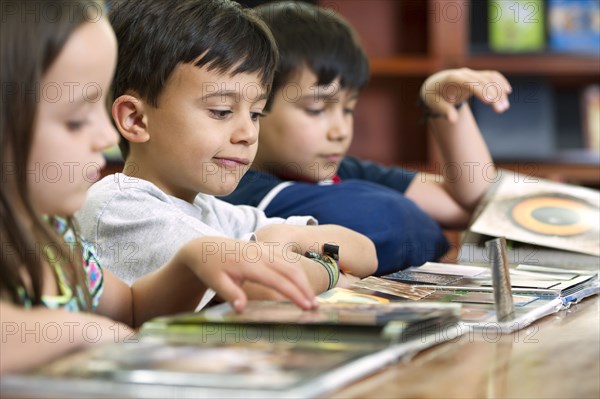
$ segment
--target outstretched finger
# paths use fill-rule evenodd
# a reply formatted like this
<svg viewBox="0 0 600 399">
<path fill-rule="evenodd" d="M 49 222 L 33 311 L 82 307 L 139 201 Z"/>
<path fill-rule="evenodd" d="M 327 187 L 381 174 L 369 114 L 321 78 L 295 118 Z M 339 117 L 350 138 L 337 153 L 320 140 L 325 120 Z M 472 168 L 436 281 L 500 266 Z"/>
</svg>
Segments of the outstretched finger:
<svg viewBox="0 0 600 399">
<path fill-rule="evenodd" d="M 268 265 L 271 268 L 278 272 L 283 278 L 287 280 L 301 291 L 304 297 L 308 299 L 312 303 L 313 307 L 318 306 L 318 302 L 316 300 L 314 291 L 309 282 L 308 278 L 301 268 L 291 267 L 289 265 L 276 263 L 275 262 Z"/>
<path fill-rule="evenodd" d="M 291 267 L 288 265 L 282 265 L 274 262 L 267 264 L 255 264 L 251 266 L 245 266 L 238 269 L 243 275 L 244 279 L 270 287 L 291 300 L 297 305 L 304 309 L 312 309 L 316 307 L 317 303 L 313 291 L 308 282 L 308 280 L 301 269 Z"/>
<path fill-rule="evenodd" d="M 233 278 L 226 272 L 222 272 L 208 278 L 204 278 L 204 283 L 213 289 L 216 293 L 219 296 L 232 305 L 236 312 L 239 312 L 243 310 L 247 303 L 247 296 L 240 286 L 243 280 L 238 277 Z"/>
</svg>

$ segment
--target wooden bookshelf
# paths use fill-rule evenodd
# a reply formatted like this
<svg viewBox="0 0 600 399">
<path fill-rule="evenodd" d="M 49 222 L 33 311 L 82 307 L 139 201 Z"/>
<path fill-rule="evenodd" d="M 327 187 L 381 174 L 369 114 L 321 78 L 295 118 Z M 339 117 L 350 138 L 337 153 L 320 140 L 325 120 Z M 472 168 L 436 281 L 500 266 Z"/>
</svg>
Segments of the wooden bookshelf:
<svg viewBox="0 0 600 399">
<path fill-rule="evenodd" d="M 536 75 L 551 76 L 571 76 L 576 75 L 584 77 L 597 77 L 600 73 L 600 59 L 592 57 L 545 53 L 537 55 L 476 55 L 468 57 L 464 60 L 464 65 L 473 69 L 496 69 L 508 74 L 523 74 L 530 75 L 534 72 Z"/>
<path fill-rule="evenodd" d="M 410 56 L 406 57 L 386 58 L 377 58 L 370 61 L 371 72 L 372 76 L 378 77 L 387 76 L 414 76 L 419 77 L 428 76 L 438 70 L 442 67 L 440 60 L 434 58 L 419 56 Z"/>
<path fill-rule="evenodd" d="M 474 31 L 481 28 L 481 21 L 471 16 L 473 1 L 419 0 L 347 0 L 340 2 L 320 0 L 321 5 L 330 7 L 345 17 L 356 29 L 371 60 L 371 81 L 361 95 L 355 114 L 355 139 L 350 154 L 388 164 L 403 165 L 410 164 L 427 165 L 436 161 L 435 152 L 426 128 L 420 121 L 421 114 L 416 102 L 419 87 L 428 75 L 443 69 L 462 67 L 499 70 L 509 78 L 526 77 L 540 77 L 546 79 L 559 96 L 566 91 L 576 92 L 590 84 L 600 84 L 600 57 L 546 52 L 533 54 L 502 54 L 485 51 L 473 44 Z M 558 148 L 555 155 L 540 159 L 536 157 L 514 160 L 500 160 L 500 166 L 513 169 L 525 165 L 536 165 L 539 176 L 599 187 L 600 154 L 589 155 L 584 148 Z M 473 21 L 479 24 L 479 28 L 474 27 Z"/>
</svg>

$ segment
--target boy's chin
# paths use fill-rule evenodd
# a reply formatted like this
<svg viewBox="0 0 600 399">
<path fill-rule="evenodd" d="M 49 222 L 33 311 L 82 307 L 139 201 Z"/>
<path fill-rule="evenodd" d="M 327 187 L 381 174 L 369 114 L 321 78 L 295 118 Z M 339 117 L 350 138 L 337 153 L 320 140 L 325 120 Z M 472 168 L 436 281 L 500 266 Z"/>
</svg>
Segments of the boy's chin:
<svg viewBox="0 0 600 399">
<path fill-rule="evenodd" d="M 223 186 L 214 189 L 209 191 L 206 191 L 203 193 L 219 197 L 222 196 L 226 196 L 230 194 L 237 188 L 237 184 L 233 185 L 224 184 Z"/>
</svg>

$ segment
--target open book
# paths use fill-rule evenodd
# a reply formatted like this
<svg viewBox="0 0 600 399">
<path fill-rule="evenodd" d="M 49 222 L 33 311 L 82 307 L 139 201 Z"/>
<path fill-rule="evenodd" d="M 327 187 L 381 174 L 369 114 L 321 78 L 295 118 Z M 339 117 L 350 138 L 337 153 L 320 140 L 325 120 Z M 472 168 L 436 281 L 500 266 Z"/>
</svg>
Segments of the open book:
<svg viewBox="0 0 600 399">
<path fill-rule="evenodd" d="M 419 267 L 414 267 L 379 278 L 369 277 L 355 283 L 351 289 L 336 288 L 325 293 L 320 296 L 321 301 L 328 303 L 389 303 L 461 303 L 461 321 L 468 327 L 474 330 L 489 330 L 493 329 L 499 333 L 508 333 L 524 328 L 536 320 L 565 308 L 582 299 L 600 292 L 600 280 L 597 272 L 581 269 L 561 269 L 529 265 L 521 265 L 508 269 L 510 280 L 510 295 L 514 310 L 510 318 L 498 318 L 492 271 L 489 266 L 481 266 L 435 263 L 429 262 Z"/>
<path fill-rule="evenodd" d="M 324 302 L 344 302 L 348 303 L 385 300 L 391 304 L 416 301 L 420 303 L 461 303 L 461 309 L 460 318 L 467 331 L 478 330 L 493 331 L 497 333 L 508 333 L 522 329 L 544 316 L 562 309 L 563 303 L 559 296 L 535 295 L 531 294 L 513 295 L 513 301 L 515 305 L 515 319 L 499 321 L 496 315 L 493 292 L 460 289 L 452 286 L 438 287 L 423 287 L 383 278 L 369 277 L 357 283 L 350 289 L 335 288 L 320 296 Z M 421 297 L 417 300 L 415 293 L 419 293 Z"/>
<path fill-rule="evenodd" d="M 237 314 L 226 304 L 200 312 L 155 319 L 145 324 L 140 332 L 139 342 L 114 344 L 85 351 L 61 359 L 30 374 L 2 376 L 2 395 L 10 397 L 48 395 L 59 397 L 71 396 L 120 397 L 256 397 L 264 398 L 313 397 L 324 394 L 409 355 L 441 342 L 454 339 L 464 331 L 458 320 L 460 304 L 407 303 L 389 304 L 324 304 L 316 311 L 302 311 L 291 303 L 273 302 L 251 302 L 243 313 Z"/>
<path fill-rule="evenodd" d="M 490 237 L 504 237 L 512 242 L 513 256 L 508 256 L 511 263 L 529 263 L 538 262 L 540 266 L 553 266 L 578 265 L 597 271 L 600 266 L 600 191 L 591 189 L 512 173 L 504 173 L 503 177 L 485 197 L 474 217 L 468 233 L 464 238 L 459 263 L 474 263 L 481 262 L 485 252 L 480 249 L 481 242 Z"/>
<path fill-rule="evenodd" d="M 600 191 L 549 181 L 504 171 L 501 178 L 486 195 L 475 214 L 470 229 L 464 238 L 456 264 L 428 263 L 379 278 L 370 277 L 355 284 L 350 292 L 326 294 L 328 301 L 382 301 L 455 302 L 462 303 L 461 319 L 472 328 L 489 328 L 490 323 L 503 332 L 515 331 L 546 315 L 557 311 L 600 291 L 598 275 L 600 266 Z M 510 240 L 505 258 L 510 280 L 510 289 L 514 311 L 512 319 L 498 321 L 490 260 L 485 242 L 495 237 L 503 237 Z"/>
</svg>

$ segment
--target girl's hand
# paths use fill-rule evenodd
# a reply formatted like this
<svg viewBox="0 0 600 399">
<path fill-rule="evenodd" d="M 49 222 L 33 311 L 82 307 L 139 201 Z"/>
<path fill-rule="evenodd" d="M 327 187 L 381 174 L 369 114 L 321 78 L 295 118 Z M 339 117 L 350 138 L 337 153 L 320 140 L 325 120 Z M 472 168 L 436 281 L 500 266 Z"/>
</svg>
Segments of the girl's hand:
<svg viewBox="0 0 600 399">
<path fill-rule="evenodd" d="M 458 112 L 455 105 L 467 100 L 473 95 L 483 102 L 492 106 L 495 111 L 499 113 L 506 111 L 509 107 L 508 95 L 513 91 L 506 78 L 497 71 L 477 71 L 465 68 L 440 71 L 430 76 L 423 84 L 420 91 L 420 95 L 422 100 L 431 113 L 438 114 L 444 117 L 449 121 L 453 123 L 458 120 Z"/>
<path fill-rule="evenodd" d="M 183 256 L 183 261 L 198 277 L 205 285 L 213 289 L 222 298 L 231 303 L 235 310 L 239 312 L 244 308 L 247 302 L 247 298 L 240 286 L 246 281 L 251 281 L 272 288 L 304 309 L 314 309 L 319 305 L 304 273 L 282 255 L 272 248 L 257 242 L 248 242 L 219 238 L 215 242 L 215 246 L 207 248 L 205 238 L 201 240 L 193 240 L 183 247 L 179 254 Z"/>
</svg>

